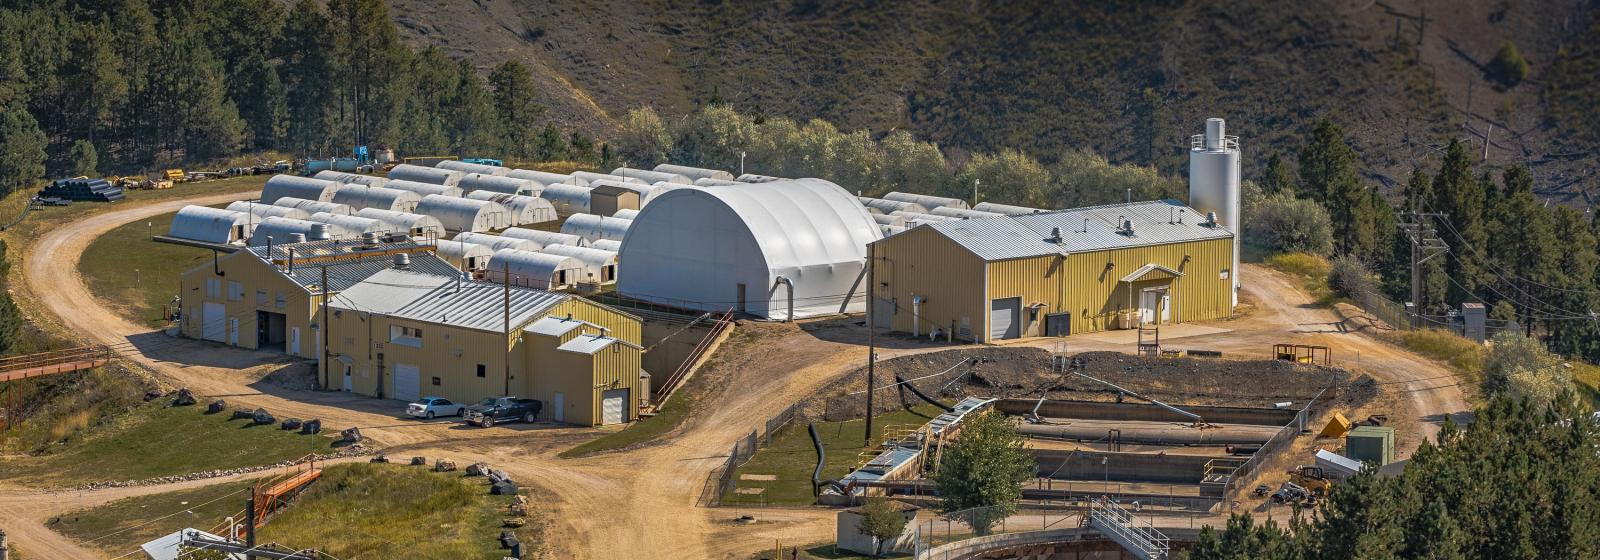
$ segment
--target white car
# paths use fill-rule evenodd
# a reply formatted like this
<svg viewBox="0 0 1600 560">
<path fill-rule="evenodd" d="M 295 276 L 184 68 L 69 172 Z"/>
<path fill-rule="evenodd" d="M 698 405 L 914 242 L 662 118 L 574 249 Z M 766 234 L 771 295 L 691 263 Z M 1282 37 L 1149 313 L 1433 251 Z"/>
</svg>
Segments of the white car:
<svg viewBox="0 0 1600 560">
<path fill-rule="evenodd" d="M 443 398 L 433 397 L 423 397 L 417 401 L 409 404 L 406 413 L 410 416 L 432 419 L 438 416 L 461 416 L 465 407 Z"/>
</svg>

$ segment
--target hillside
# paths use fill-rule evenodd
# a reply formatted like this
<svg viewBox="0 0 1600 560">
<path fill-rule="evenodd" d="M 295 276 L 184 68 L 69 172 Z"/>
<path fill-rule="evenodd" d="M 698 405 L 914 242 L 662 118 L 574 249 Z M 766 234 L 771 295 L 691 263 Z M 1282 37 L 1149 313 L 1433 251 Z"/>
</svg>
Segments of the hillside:
<svg viewBox="0 0 1600 560">
<path fill-rule="evenodd" d="M 1128 162 L 1154 163 L 1165 173 L 1186 173 L 1182 150 L 1205 116 L 1223 116 L 1252 152 L 1293 151 L 1315 118 L 1332 115 L 1354 134 L 1369 182 L 1392 185 L 1405 179 L 1415 161 L 1436 161 L 1449 136 L 1480 137 L 1492 123 L 1490 162 L 1497 165 L 1548 159 L 1547 154 L 1577 151 L 1547 123 L 1540 74 L 1595 16 L 1594 4 L 1576 0 L 1530 1 L 1514 5 L 1498 0 L 1309 0 L 1305 2 L 1166 0 L 1128 4 L 1080 1 L 1037 3 L 952 1 L 860 2 L 797 0 L 751 3 L 701 1 L 505 0 L 439 3 L 393 0 L 390 7 L 404 39 L 416 46 L 434 44 L 485 69 L 512 57 L 530 64 L 552 121 L 606 138 L 626 110 L 648 104 L 667 117 L 680 116 L 718 98 L 742 110 L 797 119 L 822 118 L 846 130 L 908 129 L 945 147 L 958 162 L 966 152 L 1018 147 L 1050 162 L 1065 150 L 1085 148 Z M 1519 87 L 1499 87 L 1484 67 L 1506 39 L 1515 43 L 1532 68 Z M 1534 169 L 1541 188 L 1563 187 L 1565 202 L 1596 179 L 1577 175 L 1581 162 L 1560 158 Z"/>
</svg>

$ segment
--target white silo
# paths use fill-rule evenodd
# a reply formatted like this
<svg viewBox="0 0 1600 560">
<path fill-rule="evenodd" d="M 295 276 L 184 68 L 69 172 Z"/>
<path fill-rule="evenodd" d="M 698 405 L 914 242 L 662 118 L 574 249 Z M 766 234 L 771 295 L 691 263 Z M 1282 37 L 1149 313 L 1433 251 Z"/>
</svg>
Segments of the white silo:
<svg viewBox="0 0 1600 560">
<path fill-rule="evenodd" d="M 1241 199 L 1241 166 L 1238 137 L 1225 135 L 1225 121 L 1220 118 L 1209 118 L 1206 123 L 1206 133 L 1192 136 L 1190 158 L 1190 206 L 1202 213 L 1215 213 L 1220 224 L 1234 234 L 1232 264 L 1228 271 L 1233 287 L 1233 304 L 1237 306 L 1239 286 Z"/>
</svg>

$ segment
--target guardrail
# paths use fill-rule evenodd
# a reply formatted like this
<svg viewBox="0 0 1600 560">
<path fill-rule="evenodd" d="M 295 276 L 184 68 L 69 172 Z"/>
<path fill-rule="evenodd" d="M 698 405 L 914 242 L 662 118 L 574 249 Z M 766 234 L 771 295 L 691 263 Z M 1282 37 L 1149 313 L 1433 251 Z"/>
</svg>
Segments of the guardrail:
<svg viewBox="0 0 1600 560">
<path fill-rule="evenodd" d="M 654 407 L 660 407 L 677 387 L 699 363 L 716 340 L 732 323 L 733 311 L 727 308 L 713 325 L 708 333 L 693 350 L 681 365 L 660 385 L 656 387 L 652 396 L 650 405 Z"/>
<path fill-rule="evenodd" d="M 85 369 L 107 363 L 113 355 L 112 348 L 104 345 L 96 345 L 13 357 L 0 360 L 0 380 L 6 380 Z"/>
</svg>

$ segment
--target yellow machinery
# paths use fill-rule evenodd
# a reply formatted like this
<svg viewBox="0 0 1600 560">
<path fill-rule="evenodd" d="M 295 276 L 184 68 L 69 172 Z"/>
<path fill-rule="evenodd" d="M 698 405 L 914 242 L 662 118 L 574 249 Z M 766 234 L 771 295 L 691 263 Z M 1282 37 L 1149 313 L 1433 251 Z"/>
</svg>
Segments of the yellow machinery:
<svg viewBox="0 0 1600 560">
<path fill-rule="evenodd" d="M 187 179 L 185 173 L 180 169 L 169 169 L 164 172 L 165 179 L 177 183 L 183 182 Z"/>
<path fill-rule="evenodd" d="M 1294 469 L 1287 471 L 1290 476 L 1290 481 L 1308 490 L 1314 495 L 1322 496 L 1326 495 L 1331 483 L 1325 476 L 1322 467 L 1316 466 L 1299 466 Z"/>
</svg>

